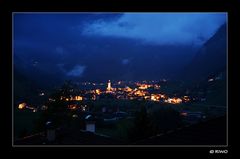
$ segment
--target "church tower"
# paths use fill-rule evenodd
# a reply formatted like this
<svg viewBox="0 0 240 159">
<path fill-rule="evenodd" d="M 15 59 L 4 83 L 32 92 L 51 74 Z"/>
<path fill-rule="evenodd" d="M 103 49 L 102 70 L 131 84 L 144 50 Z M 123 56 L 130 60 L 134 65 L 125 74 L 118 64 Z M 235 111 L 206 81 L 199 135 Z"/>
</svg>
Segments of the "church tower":
<svg viewBox="0 0 240 159">
<path fill-rule="evenodd" d="M 110 92 L 112 90 L 111 85 L 110 79 L 107 84 L 107 92 Z"/>
</svg>

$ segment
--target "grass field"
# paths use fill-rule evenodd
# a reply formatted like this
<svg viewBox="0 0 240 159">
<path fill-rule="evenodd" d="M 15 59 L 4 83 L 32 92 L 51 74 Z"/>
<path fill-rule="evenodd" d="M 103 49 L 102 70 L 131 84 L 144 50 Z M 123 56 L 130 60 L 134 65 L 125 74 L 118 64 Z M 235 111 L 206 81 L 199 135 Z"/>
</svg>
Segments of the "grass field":
<svg viewBox="0 0 240 159">
<path fill-rule="evenodd" d="M 133 124 L 134 124 L 132 119 L 121 119 L 123 120 L 119 120 L 114 126 L 114 128 L 98 128 L 96 129 L 96 133 L 102 134 L 113 138 L 117 140 L 119 140 L 126 141 L 128 138 L 128 134 L 129 128 L 130 130 L 133 126 Z"/>
</svg>

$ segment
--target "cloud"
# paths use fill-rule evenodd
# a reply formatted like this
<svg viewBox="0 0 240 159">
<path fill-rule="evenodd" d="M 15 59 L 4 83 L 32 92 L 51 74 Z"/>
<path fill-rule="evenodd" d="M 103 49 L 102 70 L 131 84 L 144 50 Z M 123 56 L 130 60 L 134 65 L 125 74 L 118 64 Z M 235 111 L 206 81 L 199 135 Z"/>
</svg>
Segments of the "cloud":
<svg viewBox="0 0 240 159">
<path fill-rule="evenodd" d="M 56 64 L 60 71 L 64 72 L 65 74 L 66 72 L 66 70 L 64 68 L 64 64 L 62 63 L 58 64 Z"/>
<path fill-rule="evenodd" d="M 63 55 L 64 51 L 65 50 L 61 47 L 56 47 L 55 51 L 57 51 L 55 52 L 61 55 Z"/>
<path fill-rule="evenodd" d="M 131 61 L 128 59 L 123 59 L 122 62 L 123 65 L 125 65 L 129 63 Z"/>
<path fill-rule="evenodd" d="M 144 42 L 156 44 L 183 44 L 190 43 L 201 44 L 211 37 L 216 31 L 226 20 L 227 14 L 225 13 L 126 13 L 119 18 L 113 21 L 107 21 L 102 19 L 93 21 L 86 24 L 81 33 L 86 36 L 91 36 L 120 37 L 126 38 L 139 39 Z"/>
<path fill-rule="evenodd" d="M 78 77 L 82 76 L 83 73 L 86 67 L 87 66 L 76 65 L 73 69 L 68 72 L 67 73 L 68 76 L 78 76 Z"/>
</svg>

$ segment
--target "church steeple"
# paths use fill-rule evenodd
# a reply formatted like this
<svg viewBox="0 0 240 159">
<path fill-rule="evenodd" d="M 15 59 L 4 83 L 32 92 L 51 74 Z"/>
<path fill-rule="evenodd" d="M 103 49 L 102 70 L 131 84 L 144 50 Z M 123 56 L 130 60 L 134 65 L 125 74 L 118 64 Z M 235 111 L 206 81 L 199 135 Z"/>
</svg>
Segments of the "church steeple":
<svg viewBox="0 0 240 159">
<path fill-rule="evenodd" d="M 108 80 L 107 86 L 107 90 L 109 93 L 112 89 L 111 86 L 111 82 L 112 81 Z"/>
</svg>

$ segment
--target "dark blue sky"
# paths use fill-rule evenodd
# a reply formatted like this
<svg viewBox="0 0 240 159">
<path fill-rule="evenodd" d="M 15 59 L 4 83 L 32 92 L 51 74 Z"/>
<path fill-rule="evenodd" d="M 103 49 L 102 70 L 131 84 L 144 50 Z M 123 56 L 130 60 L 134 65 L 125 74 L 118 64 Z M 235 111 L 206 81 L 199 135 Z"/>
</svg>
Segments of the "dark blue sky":
<svg viewBox="0 0 240 159">
<path fill-rule="evenodd" d="M 140 67 L 143 70 L 142 62 L 147 59 L 150 61 L 157 58 L 160 61 L 152 61 L 149 67 L 155 68 L 161 71 L 162 67 L 170 65 L 175 67 L 182 66 L 193 56 L 195 52 L 192 48 L 199 47 L 211 37 L 222 24 L 226 22 L 227 17 L 227 13 L 129 13 L 50 13 L 13 13 L 14 41 L 14 54 L 17 62 L 21 65 L 30 66 L 49 73 L 53 72 L 68 77 L 77 77 L 85 80 L 98 77 L 113 78 L 114 74 L 119 73 L 114 78 L 126 77 L 127 78 L 134 78 L 131 76 L 138 76 L 142 73 L 133 71 Z M 168 60 L 175 56 L 179 59 L 177 60 Z M 158 71 L 152 71 L 152 77 Z M 175 69 L 168 68 L 170 72 Z M 161 63 L 158 67 L 157 63 Z M 173 46 L 173 48 L 166 47 Z M 178 58 L 183 57 L 187 58 Z"/>
</svg>

